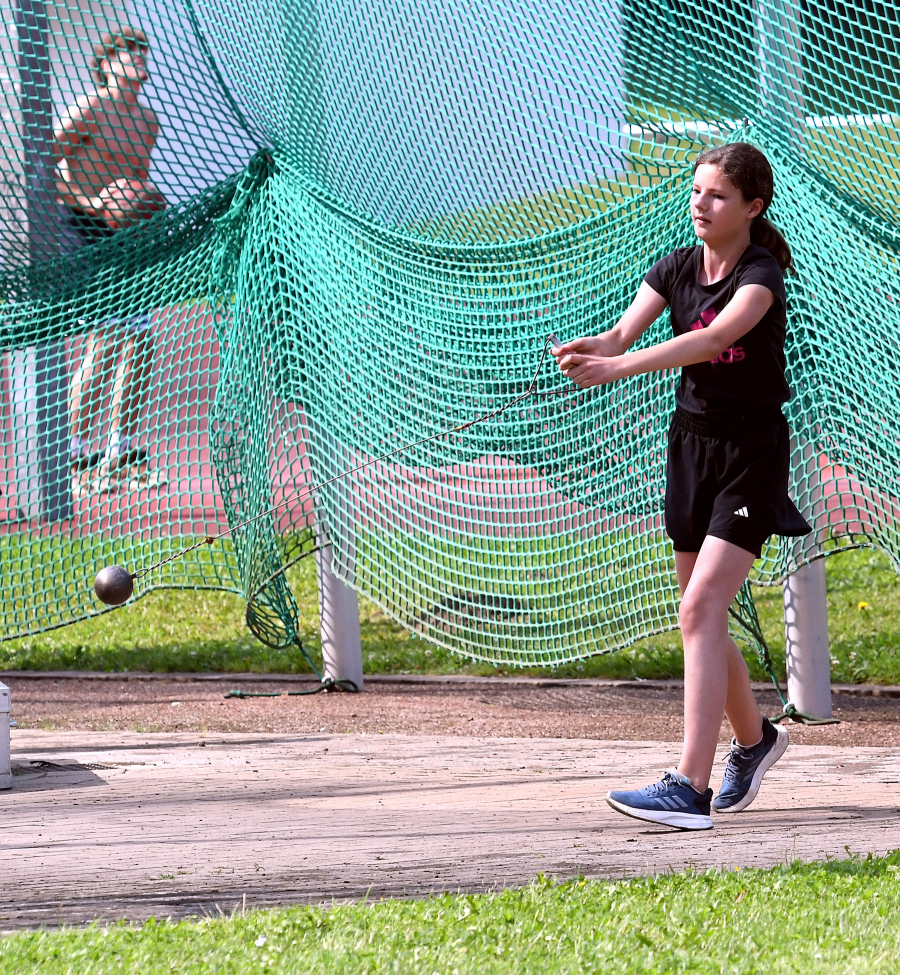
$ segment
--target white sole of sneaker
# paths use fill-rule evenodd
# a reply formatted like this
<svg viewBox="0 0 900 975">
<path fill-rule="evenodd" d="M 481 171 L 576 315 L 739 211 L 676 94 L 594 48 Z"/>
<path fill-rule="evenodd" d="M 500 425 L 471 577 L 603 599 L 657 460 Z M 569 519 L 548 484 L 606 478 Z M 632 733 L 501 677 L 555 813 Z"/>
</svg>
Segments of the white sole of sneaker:
<svg viewBox="0 0 900 975">
<path fill-rule="evenodd" d="M 657 811 L 634 808 L 621 803 L 614 799 L 608 794 L 606 798 L 607 803 L 616 811 L 632 818 L 685 831 L 704 830 L 713 829 L 712 817 L 698 814 L 688 814 L 661 810 Z"/>
<path fill-rule="evenodd" d="M 777 735 L 776 742 L 755 771 L 747 794 L 737 803 L 731 807 L 720 809 L 713 808 L 718 814 L 740 812 L 748 807 L 757 796 L 764 774 L 784 755 L 789 743 L 789 737 L 787 731 L 779 725 L 774 725 Z"/>
</svg>

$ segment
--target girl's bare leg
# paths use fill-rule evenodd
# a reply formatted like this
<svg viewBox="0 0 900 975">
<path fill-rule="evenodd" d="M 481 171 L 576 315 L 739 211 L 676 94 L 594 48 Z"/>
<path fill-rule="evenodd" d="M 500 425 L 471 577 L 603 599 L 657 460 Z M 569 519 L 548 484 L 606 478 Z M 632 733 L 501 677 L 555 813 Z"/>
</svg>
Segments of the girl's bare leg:
<svg viewBox="0 0 900 975">
<path fill-rule="evenodd" d="M 731 635 L 726 638 L 726 646 L 728 662 L 728 685 L 725 708 L 725 714 L 729 721 L 739 744 L 749 747 L 759 742 L 762 733 L 761 724 L 761 716 L 750 686 L 749 673 L 743 655 Z M 680 589 L 683 596 L 690 579 L 699 553 L 675 552 L 676 572 Z"/>
<path fill-rule="evenodd" d="M 740 743 L 753 744 L 761 737 L 762 719 L 750 687 L 748 671 L 739 650 L 728 634 L 728 610 L 754 562 L 753 554 L 719 538 L 707 536 L 699 553 L 676 553 L 676 569 L 682 594 L 680 617 L 685 659 L 684 724 L 684 744 L 678 768 L 700 792 L 707 788 L 717 745 L 722 716 L 726 713 Z"/>
<path fill-rule="evenodd" d="M 762 739 L 762 715 L 752 692 L 747 665 L 735 641 L 729 636 L 727 640 L 728 662 L 728 687 L 725 708 L 725 712 L 739 745 L 753 746 Z"/>
</svg>

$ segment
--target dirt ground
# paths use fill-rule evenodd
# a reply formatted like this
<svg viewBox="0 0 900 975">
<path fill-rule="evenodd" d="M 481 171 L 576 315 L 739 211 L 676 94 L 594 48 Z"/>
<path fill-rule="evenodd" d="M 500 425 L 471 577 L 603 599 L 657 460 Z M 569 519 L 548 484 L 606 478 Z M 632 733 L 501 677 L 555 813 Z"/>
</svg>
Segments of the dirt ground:
<svg viewBox="0 0 900 975">
<path fill-rule="evenodd" d="M 343 693 L 242 699 L 223 696 L 233 686 L 245 692 L 310 689 L 309 679 L 264 680 L 238 676 L 83 675 L 78 676 L 4 674 L 18 726 L 12 734 L 12 789 L 0 793 L 7 884 L 0 894 L 0 931 L 103 919 L 206 915 L 259 906 L 395 896 L 418 897 L 437 891 L 479 891 L 526 883 L 538 873 L 559 877 L 624 877 L 695 867 L 765 867 L 791 860 L 885 853 L 896 847 L 900 820 L 896 791 L 900 771 L 900 688 L 881 696 L 833 695 L 839 726 L 789 727 L 793 746 L 770 773 L 756 802 L 738 817 L 717 815 L 712 832 L 678 834 L 616 814 L 602 799 L 608 789 L 641 783 L 677 762 L 681 732 L 681 687 L 674 683 L 445 678 L 372 678 L 360 696 Z M 774 692 L 760 689 L 760 699 L 769 715 L 781 710 Z M 714 777 L 720 774 L 729 734 L 724 726 Z"/>
<path fill-rule="evenodd" d="M 302 735 L 313 734 L 394 734 L 508 738 L 558 738 L 677 742 L 682 737 L 681 688 L 677 682 L 556 681 L 519 679 L 372 678 L 361 695 L 342 693 L 237 699 L 224 697 L 233 686 L 245 693 L 306 690 L 314 685 L 304 679 L 256 680 L 247 675 L 151 678 L 21 676 L 8 673 L 0 677 L 11 689 L 13 716 L 21 729 L 194 733 L 223 732 Z M 858 693 L 834 693 L 834 715 L 842 721 L 839 725 L 807 727 L 793 723 L 788 725 L 792 741 L 806 745 L 900 747 L 900 696 L 862 696 Z M 757 691 L 764 712 L 774 717 L 782 708 L 772 690 Z M 726 743 L 731 735 L 723 723 L 721 741 Z"/>
<path fill-rule="evenodd" d="M 715 815 L 713 830 L 680 834 L 617 814 L 602 800 L 607 790 L 645 783 L 678 760 L 678 743 L 414 734 L 304 734 L 77 732 L 16 729 L 12 739 L 13 788 L 0 793 L 4 884 L 0 890 L 0 933 L 18 928 L 106 919 L 210 915 L 266 905 L 421 896 L 438 891 L 481 891 L 526 884 L 535 876 L 618 878 L 694 868 L 766 867 L 789 861 L 884 853 L 898 846 L 900 758 L 898 749 L 793 745 L 769 774 L 753 806 L 736 816 Z M 291 700 L 294 708 L 325 710 L 330 703 Z M 718 778 L 727 748 L 722 745 L 715 765 Z"/>
</svg>

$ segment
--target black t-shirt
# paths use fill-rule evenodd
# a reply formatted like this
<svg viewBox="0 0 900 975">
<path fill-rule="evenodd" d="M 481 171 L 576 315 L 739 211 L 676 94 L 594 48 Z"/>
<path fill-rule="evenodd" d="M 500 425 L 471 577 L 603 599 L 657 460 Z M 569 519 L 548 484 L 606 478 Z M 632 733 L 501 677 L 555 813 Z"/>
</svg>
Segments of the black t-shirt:
<svg viewBox="0 0 900 975">
<path fill-rule="evenodd" d="M 775 407 L 789 400 L 791 393 L 785 378 L 786 296 L 782 269 L 767 248 L 753 244 L 748 246 L 731 272 L 722 280 L 710 285 L 700 284 L 703 255 L 703 244 L 676 250 L 650 268 L 643 280 L 669 303 L 674 336 L 708 326 L 726 306 L 741 286 L 758 283 L 772 291 L 776 299 L 759 322 L 714 360 L 683 367 L 680 386 L 676 393 L 676 403 L 690 413 L 704 417 L 752 413 L 755 409 Z"/>
</svg>

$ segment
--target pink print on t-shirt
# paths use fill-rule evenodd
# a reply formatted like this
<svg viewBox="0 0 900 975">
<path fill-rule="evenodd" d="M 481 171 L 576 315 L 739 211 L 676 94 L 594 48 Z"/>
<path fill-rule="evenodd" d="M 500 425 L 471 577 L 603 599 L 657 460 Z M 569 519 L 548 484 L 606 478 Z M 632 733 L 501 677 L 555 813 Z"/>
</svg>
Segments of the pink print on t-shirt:
<svg viewBox="0 0 900 975">
<path fill-rule="evenodd" d="M 741 361 L 745 358 L 745 353 L 742 347 L 738 346 L 733 346 L 726 349 L 718 356 L 710 361 L 713 364 L 719 363 L 726 364 L 730 364 Z M 702 311 L 699 320 L 691 324 L 690 330 L 700 330 L 710 325 L 717 316 L 717 311 L 713 308 Z"/>
</svg>

